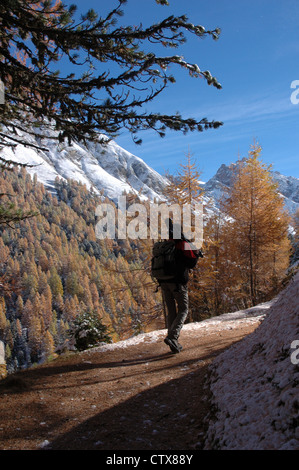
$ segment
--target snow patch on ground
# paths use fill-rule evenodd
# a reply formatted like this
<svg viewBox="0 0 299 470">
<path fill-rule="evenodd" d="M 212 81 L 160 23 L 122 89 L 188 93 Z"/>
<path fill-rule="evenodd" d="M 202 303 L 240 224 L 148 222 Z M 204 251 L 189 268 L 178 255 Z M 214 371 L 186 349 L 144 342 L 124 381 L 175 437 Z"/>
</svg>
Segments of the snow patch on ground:
<svg viewBox="0 0 299 470">
<path fill-rule="evenodd" d="M 215 421 L 210 422 L 205 448 L 249 450 L 288 450 L 299 449 L 299 365 L 292 363 L 291 356 L 293 351 L 291 345 L 294 340 L 299 340 L 299 272 L 288 286 L 269 307 L 267 315 L 261 324 L 253 333 L 218 356 L 211 366 L 212 372 L 209 384 L 213 395 L 213 403 L 217 409 Z"/>
<path fill-rule="evenodd" d="M 258 306 L 236 312 L 225 314 L 202 321 L 185 324 L 182 331 L 190 331 L 203 330 L 201 331 L 211 330 L 214 332 L 229 329 L 239 328 L 243 324 L 248 324 L 255 323 L 260 320 L 261 322 L 273 302 L 268 302 Z M 162 329 L 147 333 L 139 334 L 128 339 L 111 344 L 103 344 L 91 350 L 93 351 L 104 351 L 125 348 L 145 342 L 157 342 L 167 335 L 167 329 Z"/>
</svg>

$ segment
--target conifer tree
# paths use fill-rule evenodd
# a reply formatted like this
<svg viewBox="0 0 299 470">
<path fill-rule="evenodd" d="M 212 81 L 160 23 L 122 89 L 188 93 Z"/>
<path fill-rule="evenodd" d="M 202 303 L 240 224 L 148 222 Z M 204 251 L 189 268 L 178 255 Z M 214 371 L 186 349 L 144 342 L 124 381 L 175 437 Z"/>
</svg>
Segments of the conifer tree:
<svg viewBox="0 0 299 470">
<path fill-rule="evenodd" d="M 42 350 L 43 336 L 43 328 L 41 320 L 38 315 L 32 315 L 29 322 L 28 329 L 28 344 L 30 349 L 32 362 L 34 362 L 38 360 L 40 356 Z"/>
<path fill-rule="evenodd" d="M 193 297 L 193 310 L 196 310 L 196 315 L 197 319 L 202 319 L 222 313 L 223 301 L 221 288 L 222 282 L 222 263 L 227 261 L 223 255 L 223 247 L 221 241 L 222 218 L 220 214 L 215 214 L 209 217 L 204 228 L 204 237 L 203 246 L 204 256 L 200 263 L 200 269 L 196 269 L 193 275 L 194 280 L 197 286 L 196 294 Z M 227 279 L 227 275 L 223 278 Z"/>
<path fill-rule="evenodd" d="M 47 357 L 53 354 L 55 350 L 55 344 L 52 335 L 48 329 L 45 333 L 42 343 L 43 352 L 46 357 Z"/>
<path fill-rule="evenodd" d="M 21 322 L 24 327 L 29 328 L 30 323 L 30 319 L 32 315 L 33 307 L 32 303 L 30 299 L 28 299 L 25 304 L 23 309 L 21 318 Z"/>
<path fill-rule="evenodd" d="M 184 204 L 190 204 L 193 209 L 195 204 L 202 201 L 204 191 L 200 183 L 200 173 L 197 168 L 196 163 L 192 157 L 192 156 L 189 150 L 185 157 L 187 163 L 180 163 L 178 171 L 176 175 L 165 174 L 169 182 L 165 189 L 164 193 L 168 203 L 178 203 L 183 207 Z"/>
<path fill-rule="evenodd" d="M 75 19 L 76 6 L 72 5 L 68 8 L 60 1 L 20 0 L 2 0 L 0 6 L 1 41 L 0 48 L 0 77 L 5 87 L 5 104 L 1 105 L 0 124 L 10 131 L 0 128 L 0 143 L 14 147 L 21 141 L 24 134 L 44 136 L 39 128 L 45 120 L 53 125 L 57 132 L 56 139 L 97 139 L 100 132 L 112 138 L 120 129 L 125 128 L 131 132 L 136 142 L 140 142 L 136 135 L 140 130 L 153 129 L 163 136 L 167 129 L 184 132 L 219 127 L 221 122 L 204 119 L 183 118 L 180 114 L 171 115 L 148 112 L 138 112 L 142 105 L 156 99 L 167 86 L 176 80 L 170 72 L 172 66 L 183 69 L 193 77 L 202 79 L 218 89 L 222 87 L 210 72 L 201 70 L 197 64 L 189 63 L 179 55 L 158 55 L 159 46 L 169 49 L 176 47 L 185 42 L 188 34 L 201 38 L 210 37 L 217 41 L 220 33 L 219 27 L 208 31 L 203 26 L 192 24 L 186 16 L 170 16 L 155 24 L 148 26 L 125 26 L 117 24 L 127 0 L 117 0 L 116 5 L 108 14 L 98 15 L 93 9 L 82 15 L 80 20 Z M 69 72 L 63 76 L 56 68 L 59 61 L 64 61 Z M 27 145 L 37 146 L 27 141 Z M 169 2 L 158 1 L 165 5 Z"/>
<path fill-rule="evenodd" d="M 2 336 L 3 337 L 6 325 L 6 310 L 5 305 L 4 298 L 1 297 L 0 300 L 0 337 L 2 340 Z"/>
<path fill-rule="evenodd" d="M 49 281 L 49 283 L 52 293 L 54 301 L 59 295 L 62 296 L 63 294 L 63 287 L 60 276 L 59 276 L 55 267 L 54 267 L 52 268 L 51 269 L 51 275 Z"/>
<path fill-rule="evenodd" d="M 226 214 L 231 218 L 231 222 L 226 225 L 226 244 L 229 248 L 231 266 L 235 266 L 238 276 L 234 281 L 235 288 L 246 297 L 250 299 L 251 306 L 261 300 L 279 284 L 284 275 L 289 262 L 288 218 L 283 201 L 279 194 L 270 172 L 271 167 L 267 166 L 260 161 L 261 146 L 255 143 L 251 147 L 248 157 L 238 164 L 233 184 L 223 204 L 223 208 Z"/>
</svg>

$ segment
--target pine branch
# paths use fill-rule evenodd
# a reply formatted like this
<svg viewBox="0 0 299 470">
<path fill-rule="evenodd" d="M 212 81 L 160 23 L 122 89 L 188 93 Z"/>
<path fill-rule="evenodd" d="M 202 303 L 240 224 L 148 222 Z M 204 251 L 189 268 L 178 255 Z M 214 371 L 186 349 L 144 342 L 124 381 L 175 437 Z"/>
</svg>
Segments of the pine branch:
<svg viewBox="0 0 299 470">
<path fill-rule="evenodd" d="M 207 84 L 221 90 L 221 85 L 209 71 L 201 71 L 197 64 L 190 63 L 178 55 L 158 56 L 152 51 L 148 52 L 148 43 L 161 45 L 167 48 L 177 47 L 186 41 L 186 33 L 202 38 L 208 36 L 217 41 L 220 29 L 206 30 L 203 26 L 191 24 L 185 16 L 176 17 L 171 16 L 158 23 L 145 28 L 138 26 L 117 27 L 117 18 L 122 15 L 121 7 L 127 2 L 119 0 L 117 7 L 101 19 L 92 9 L 77 24 L 73 18 L 74 8 L 67 9 L 62 5 L 53 5 L 51 1 L 43 3 L 26 0 L 2 0 L 0 7 L 1 41 L 0 46 L 0 76 L 5 85 L 6 101 L 1 110 L 0 124 L 7 126 L 14 121 L 25 126 L 26 118 L 31 115 L 34 119 L 53 121 L 61 139 L 75 140 L 96 139 L 99 132 L 113 138 L 120 129 L 127 128 L 135 140 L 138 130 L 155 129 L 162 137 L 168 129 L 185 132 L 219 127 L 222 123 L 205 119 L 199 120 L 155 114 L 137 114 L 136 109 L 156 99 L 169 83 L 174 83 L 175 79 L 168 71 L 171 64 L 183 69 L 194 78 L 204 78 Z M 73 68 L 65 78 L 53 69 L 58 60 L 66 59 Z M 83 65 L 89 65 L 89 70 L 81 75 Z M 10 136 L 10 146 L 19 143 Z M 113 74 L 106 69 L 113 64 Z M 2 144 L 8 143 L 1 134 Z"/>
</svg>

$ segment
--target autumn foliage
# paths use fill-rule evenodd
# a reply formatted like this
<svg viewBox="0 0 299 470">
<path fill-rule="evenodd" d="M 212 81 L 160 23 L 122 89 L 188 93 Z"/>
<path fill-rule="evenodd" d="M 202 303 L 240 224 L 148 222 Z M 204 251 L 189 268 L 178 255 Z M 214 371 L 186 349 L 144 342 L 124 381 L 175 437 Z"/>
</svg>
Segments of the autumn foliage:
<svg viewBox="0 0 299 470">
<path fill-rule="evenodd" d="M 262 163 L 260 158 L 261 148 L 257 143 L 252 145 L 248 157 L 239 161 L 235 166 L 232 186 L 228 189 L 221 202 L 221 212 L 210 218 L 205 228 L 205 243 L 207 255 L 205 262 L 201 284 L 209 283 L 202 289 L 207 312 L 222 313 L 249 307 L 270 299 L 275 296 L 280 289 L 290 262 L 289 217 L 285 209 L 283 200 L 271 175 L 270 167 Z"/>
<path fill-rule="evenodd" d="M 114 341 L 142 332 L 165 327 L 163 304 L 160 291 L 150 275 L 150 266 L 153 240 L 107 239 L 97 241 L 95 233 L 95 210 L 102 198 L 79 183 L 56 179 L 54 193 L 50 192 L 23 168 L 19 170 L 15 168 L 1 172 L 0 191 L 6 204 L 13 200 L 17 210 L 38 212 L 36 216 L 21 220 L 13 226 L 2 224 L 0 230 L 0 339 L 4 340 L 9 369 L 25 367 L 54 354 L 57 349 L 62 350 L 75 324 L 88 317 L 98 319 Z M 190 274 L 189 289 L 189 321 L 197 321 L 227 312 L 243 309 L 273 298 L 283 285 L 290 260 L 289 219 L 269 168 L 260 160 L 261 148 L 255 144 L 250 150 L 248 157 L 237 162 L 232 183 L 221 203 L 221 211 L 212 212 L 199 180 L 199 174 L 189 152 L 175 177 L 171 178 L 165 193 L 169 203 L 190 204 L 195 208 L 198 202 L 204 202 L 204 233 L 203 250 L 204 254 Z M 139 201 L 139 195 L 130 194 L 126 196 L 128 205 Z M 296 215 L 294 245 L 298 250 L 298 217 Z"/>
<path fill-rule="evenodd" d="M 1 172 L 0 191 L 10 196 L 2 196 L 5 204 L 11 197 L 19 209 L 36 211 L 40 214 L 32 218 L 23 220 L 13 226 L 0 225 L 0 339 L 4 340 L 9 367 L 24 367 L 51 355 L 69 339 L 69 330 L 78 318 L 88 312 L 98 317 L 109 330 L 114 341 L 148 329 L 148 323 L 159 321 L 162 315 L 161 299 L 147 269 L 143 266 L 144 254 L 137 244 L 132 245 L 126 240 L 119 243 L 109 240 L 98 241 L 95 236 L 95 208 L 100 201 L 99 197 L 79 183 L 56 180 L 56 196 L 52 195 L 23 169 Z"/>
<path fill-rule="evenodd" d="M 199 260 L 196 268 L 192 271 L 189 286 L 190 320 L 200 320 L 215 315 L 249 307 L 270 299 L 277 294 L 285 278 L 290 261 L 291 247 L 289 237 L 289 216 L 285 209 L 283 200 L 271 175 L 271 168 L 263 163 L 260 158 L 261 148 L 258 144 L 253 144 L 247 157 L 235 164 L 232 186 L 228 188 L 220 204 L 221 211 L 212 213 L 199 181 L 200 175 L 188 152 L 186 164 L 181 165 L 181 169 L 167 189 L 169 200 L 184 204 L 185 202 L 204 201 L 204 241 L 203 246 L 204 258 Z"/>
</svg>

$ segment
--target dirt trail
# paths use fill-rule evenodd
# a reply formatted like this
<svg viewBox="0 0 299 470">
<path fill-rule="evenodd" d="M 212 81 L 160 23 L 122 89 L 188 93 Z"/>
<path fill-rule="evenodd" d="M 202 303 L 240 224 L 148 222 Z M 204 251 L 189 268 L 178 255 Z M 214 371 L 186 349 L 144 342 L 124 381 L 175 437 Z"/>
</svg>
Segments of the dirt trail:
<svg viewBox="0 0 299 470">
<path fill-rule="evenodd" d="M 251 325 L 240 325 L 240 328 L 217 332 L 183 331 L 179 340 L 185 348 L 180 354 L 172 355 L 162 339 L 157 342 L 145 342 L 122 349 L 101 352 L 89 351 L 66 358 L 62 357 L 52 363 L 16 374 L 0 383 L 0 450 L 35 450 L 43 448 L 48 450 L 173 450 L 200 449 L 205 431 L 204 419 L 209 409 L 209 392 L 204 386 L 208 365 L 220 352 L 254 330 L 259 321 Z"/>
</svg>

